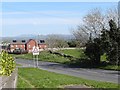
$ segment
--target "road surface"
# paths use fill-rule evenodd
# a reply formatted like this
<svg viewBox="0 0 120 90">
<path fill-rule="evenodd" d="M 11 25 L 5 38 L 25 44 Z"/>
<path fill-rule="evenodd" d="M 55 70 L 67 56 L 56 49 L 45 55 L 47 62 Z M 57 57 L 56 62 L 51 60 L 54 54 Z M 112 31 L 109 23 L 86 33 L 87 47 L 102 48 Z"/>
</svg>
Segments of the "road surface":
<svg viewBox="0 0 120 90">
<path fill-rule="evenodd" d="M 86 79 L 100 81 L 110 82 L 115 83 L 120 83 L 120 82 L 118 82 L 118 78 L 120 78 L 120 74 L 118 74 L 118 71 L 107 70 L 97 69 L 93 69 L 77 68 L 71 68 L 65 65 L 57 63 L 50 62 L 46 62 L 40 61 L 38 63 L 38 68 L 43 69 L 41 70 L 46 70 L 51 72 L 55 72 L 57 73 L 69 75 L 77 77 L 80 77 Z M 35 63 L 34 60 L 28 60 L 20 59 L 16 59 L 16 62 L 19 64 L 23 65 L 23 67 L 35 67 Z"/>
</svg>

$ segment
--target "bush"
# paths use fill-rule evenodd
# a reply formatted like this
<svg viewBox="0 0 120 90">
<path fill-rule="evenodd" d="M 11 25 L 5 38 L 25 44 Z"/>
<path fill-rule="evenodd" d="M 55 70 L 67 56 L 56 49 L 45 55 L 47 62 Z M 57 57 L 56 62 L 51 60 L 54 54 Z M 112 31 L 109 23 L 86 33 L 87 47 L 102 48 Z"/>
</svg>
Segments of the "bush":
<svg viewBox="0 0 120 90">
<path fill-rule="evenodd" d="M 92 62 L 92 63 L 96 65 L 100 64 L 100 57 L 102 54 L 100 42 L 100 39 L 98 38 L 96 38 L 92 41 L 88 41 L 88 44 L 87 42 L 85 53 L 89 58 Z"/>
<path fill-rule="evenodd" d="M 70 48 L 71 47 L 76 47 L 77 45 L 77 44 L 76 40 L 72 40 L 67 42 Z"/>
<path fill-rule="evenodd" d="M 14 60 L 12 56 L 10 56 L 7 52 L 3 51 L 1 53 L 0 64 L 1 68 L 0 69 L 0 74 L 4 75 L 8 75 L 8 76 L 12 73 L 15 68 L 16 65 Z"/>
</svg>

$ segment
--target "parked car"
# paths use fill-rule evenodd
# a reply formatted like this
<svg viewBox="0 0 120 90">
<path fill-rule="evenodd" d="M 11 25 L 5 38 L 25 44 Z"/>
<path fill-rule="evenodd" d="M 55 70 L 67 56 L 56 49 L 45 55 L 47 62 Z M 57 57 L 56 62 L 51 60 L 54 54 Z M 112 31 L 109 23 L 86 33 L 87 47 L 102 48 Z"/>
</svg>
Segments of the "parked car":
<svg viewBox="0 0 120 90">
<path fill-rule="evenodd" d="M 29 52 L 27 51 L 19 48 L 14 50 L 13 49 L 13 54 L 25 54 Z"/>
</svg>

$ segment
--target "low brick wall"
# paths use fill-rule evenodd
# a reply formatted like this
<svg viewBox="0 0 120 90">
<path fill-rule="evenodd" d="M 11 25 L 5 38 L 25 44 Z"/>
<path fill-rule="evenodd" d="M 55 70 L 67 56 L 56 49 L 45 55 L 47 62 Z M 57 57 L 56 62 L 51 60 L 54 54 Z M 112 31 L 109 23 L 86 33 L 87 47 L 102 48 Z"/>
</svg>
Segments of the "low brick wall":
<svg viewBox="0 0 120 90">
<path fill-rule="evenodd" d="M 4 88 L 16 88 L 17 82 L 18 73 L 18 69 L 15 69 L 13 73 L 9 76 L 0 76 L 0 90 Z"/>
</svg>

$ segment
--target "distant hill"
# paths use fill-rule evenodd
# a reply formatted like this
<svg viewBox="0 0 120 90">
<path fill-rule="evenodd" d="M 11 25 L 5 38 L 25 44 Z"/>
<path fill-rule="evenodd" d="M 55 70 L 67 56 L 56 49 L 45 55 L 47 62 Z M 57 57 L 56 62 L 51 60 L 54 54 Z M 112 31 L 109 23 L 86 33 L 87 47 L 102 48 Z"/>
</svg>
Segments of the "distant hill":
<svg viewBox="0 0 120 90">
<path fill-rule="evenodd" d="M 52 35 L 53 34 L 46 35 L 38 35 L 40 36 L 36 35 L 28 34 L 29 35 L 24 34 L 26 35 L 22 35 L 13 37 L 0 37 L 1 40 L 2 38 L 2 41 L 10 42 L 10 41 L 15 39 L 18 40 L 26 39 L 24 40 L 33 39 L 39 39 L 37 38 L 41 39 L 45 39 L 44 40 L 50 36 L 48 35 Z M 67 35 L 59 34 L 55 34 L 53 35 L 57 35 L 59 37 L 65 39 L 63 40 L 67 40 L 74 39 L 74 36 L 72 35 Z"/>
</svg>

